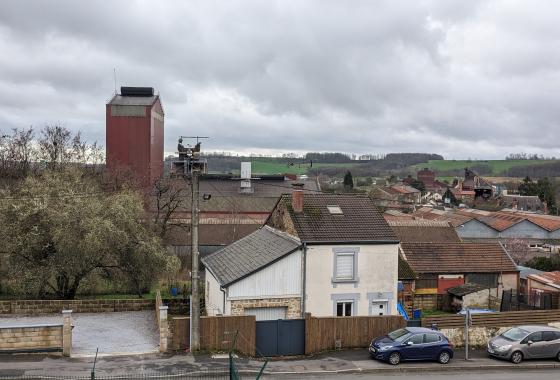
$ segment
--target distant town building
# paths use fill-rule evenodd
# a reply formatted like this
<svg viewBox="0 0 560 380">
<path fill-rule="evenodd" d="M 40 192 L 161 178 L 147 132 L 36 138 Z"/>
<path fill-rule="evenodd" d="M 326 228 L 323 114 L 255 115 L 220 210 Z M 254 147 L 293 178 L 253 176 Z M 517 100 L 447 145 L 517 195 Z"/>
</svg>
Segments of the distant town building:
<svg viewBox="0 0 560 380">
<path fill-rule="evenodd" d="M 122 171 L 127 171 L 143 184 L 148 187 L 163 174 L 164 122 L 164 114 L 159 95 L 154 95 L 154 89 L 150 87 L 121 87 L 121 94 L 116 94 L 106 105 L 106 141 L 107 157 L 106 162 L 108 170 L 114 173 Z"/>
</svg>

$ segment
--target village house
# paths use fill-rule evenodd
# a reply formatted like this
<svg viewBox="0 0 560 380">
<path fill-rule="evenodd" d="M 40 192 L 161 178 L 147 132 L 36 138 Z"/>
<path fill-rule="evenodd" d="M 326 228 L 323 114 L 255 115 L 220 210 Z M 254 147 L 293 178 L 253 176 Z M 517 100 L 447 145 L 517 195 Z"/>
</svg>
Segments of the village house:
<svg viewBox="0 0 560 380">
<path fill-rule="evenodd" d="M 377 205 L 385 209 L 392 209 L 413 211 L 415 205 L 420 204 L 422 199 L 422 194 L 419 190 L 410 186 L 402 185 L 391 185 L 393 186 L 381 187 L 377 186 L 372 189 L 371 196 Z"/>
<path fill-rule="evenodd" d="M 527 289 L 529 297 L 529 303 L 533 305 L 539 305 L 544 308 L 552 308 L 556 309 L 559 308 L 560 288 L 560 271 L 555 271 L 551 272 L 544 272 L 536 274 L 529 274 L 527 277 Z"/>
<path fill-rule="evenodd" d="M 397 315 L 398 240 L 394 233 L 368 197 L 345 195 L 304 193 L 302 187 L 297 185 L 291 195 L 281 196 L 265 226 L 227 247 L 203 259 L 206 270 L 206 301 L 215 314 L 236 315 L 253 314 L 259 319 L 300 318 L 306 313 L 318 316 Z"/>
<path fill-rule="evenodd" d="M 288 175 L 251 175 L 250 163 L 243 163 L 248 170 L 247 178 L 243 180 L 240 176 L 228 175 L 205 175 L 200 178 L 199 190 L 201 197 L 199 204 L 199 250 L 202 257 L 214 252 L 244 237 L 260 228 L 267 219 L 275 206 L 280 195 L 290 191 L 291 184 L 295 182 L 294 176 Z M 186 265 L 190 268 L 191 236 L 189 227 L 191 215 L 191 193 L 183 179 L 179 179 L 174 182 L 186 190 L 180 194 L 183 199 L 180 205 L 172 214 L 169 228 L 164 240 L 170 251 L 182 258 Z M 320 190 L 318 182 L 311 179 L 296 181 L 304 184 L 304 191 L 315 192 Z"/>
<path fill-rule="evenodd" d="M 501 298 L 502 290 L 513 290 L 517 292 L 519 284 L 519 271 L 511 258 L 499 243 L 474 243 L 456 242 L 440 243 L 428 242 L 406 243 L 402 242 L 401 247 L 403 257 L 418 276 L 415 285 L 414 307 L 420 307 L 426 309 L 440 309 L 448 289 L 466 283 L 472 283 L 481 285 L 490 290 L 493 297 Z"/>
</svg>

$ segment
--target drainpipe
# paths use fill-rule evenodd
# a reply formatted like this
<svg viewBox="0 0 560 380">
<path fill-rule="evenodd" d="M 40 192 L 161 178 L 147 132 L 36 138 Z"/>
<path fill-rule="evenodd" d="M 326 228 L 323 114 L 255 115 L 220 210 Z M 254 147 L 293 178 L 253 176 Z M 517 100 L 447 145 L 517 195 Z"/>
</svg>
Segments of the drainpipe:
<svg viewBox="0 0 560 380">
<path fill-rule="evenodd" d="M 302 318 L 305 318 L 306 306 L 305 300 L 306 298 L 306 263 L 307 245 L 305 241 L 303 244 L 303 274 L 302 287 L 302 291 L 301 310 Z"/>
<path fill-rule="evenodd" d="M 220 289 L 223 294 L 223 304 L 222 315 L 226 316 L 225 304 L 226 306 L 226 293 L 224 288 L 220 287 Z"/>
</svg>

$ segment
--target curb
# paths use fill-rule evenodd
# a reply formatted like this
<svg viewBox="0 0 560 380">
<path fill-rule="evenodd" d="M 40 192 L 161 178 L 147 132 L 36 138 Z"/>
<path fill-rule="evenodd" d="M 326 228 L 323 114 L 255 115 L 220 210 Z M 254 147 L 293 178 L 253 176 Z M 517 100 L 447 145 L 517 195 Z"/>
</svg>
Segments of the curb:
<svg viewBox="0 0 560 380">
<path fill-rule="evenodd" d="M 359 367 L 339 370 L 315 370 L 298 372 L 292 371 L 265 371 L 262 373 L 269 376 L 292 375 L 307 376 L 305 375 L 356 373 L 366 374 L 383 373 L 405 373 L 412 372 L 416 373 L 420 372 L 425 373 L 436 372 L 469 371 L 492 371 L 513 370 L 513 369 L 526 371 L 531 370 L 560 369 L 560 363 L 552 363 L 548 364 L 542 363 L 538 364 L 500 365 L 492 365 L 476 366 L 472 365 L 466 366 L 437 366 L 433 367 L 417 366 L 401 366 L 382 368 L 374 368 L 364 369 Z M 258 373 L 258 370 L 239 370 L 239 373 L 246 374 L 251 374 Z"/>
</svg>

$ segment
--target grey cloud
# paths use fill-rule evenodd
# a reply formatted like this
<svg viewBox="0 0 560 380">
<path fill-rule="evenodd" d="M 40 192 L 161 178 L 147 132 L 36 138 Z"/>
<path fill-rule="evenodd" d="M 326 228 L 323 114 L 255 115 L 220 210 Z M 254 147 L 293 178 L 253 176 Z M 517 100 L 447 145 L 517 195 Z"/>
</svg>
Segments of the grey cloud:
<svg viewBox="0 0 560 380">
<path fill-rule="evenodd" d="M 104 142 L 104 105 L 113 91 L 113 68 L 117 69 L 119 85 L 153 85 L 161 93 L 166 113 L 166 150 L 173 151 L 176 136 L 186 132 L 213 136 L 206 144 L 207 149 L 291 151 L 340 151 L 384 153 L 398 151 L 430 151 L 454 157 L 476 157 L 499 158 L 512 151 L 522 150 L 557 155 L 556 134 L 560 112 L 555 103 L 560 80 L 560 32 L 556 20 L 560 5 L 553 1 L 539 3 L 538 7 L 531 2 L 493 1 L 319 1 L 294 2 L 280 1 L 175 1 L 155 2 L 143 1 L 65 1 L 13 1 L 0 4 L 0 129 L 59 122 L 75 130 L 82 130 L 86 137 Z"/>
</svg>

